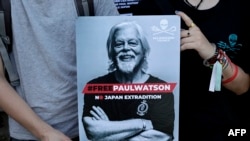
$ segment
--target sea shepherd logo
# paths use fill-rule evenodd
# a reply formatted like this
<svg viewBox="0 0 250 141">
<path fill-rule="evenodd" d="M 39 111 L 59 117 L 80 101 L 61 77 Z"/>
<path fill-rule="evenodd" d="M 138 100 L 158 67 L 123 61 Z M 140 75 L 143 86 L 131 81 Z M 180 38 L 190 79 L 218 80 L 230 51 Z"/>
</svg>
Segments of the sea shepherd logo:
<svg viewBox="0 0 250 141">
<path fill-rule="evenodd" d="M 151 27 L 153 34 L 153 39 L 158 41 L 163 42 L 169 41 L 175 38 L 172 36 L 175 34 L 176 30 L 176 26 L 170 26 L 169 28 L 169 21 L 166 19 L 162 19 L 161 21 L 160 19 L 159 26 L 152 26 L 152 29 Z"/>
</svg>

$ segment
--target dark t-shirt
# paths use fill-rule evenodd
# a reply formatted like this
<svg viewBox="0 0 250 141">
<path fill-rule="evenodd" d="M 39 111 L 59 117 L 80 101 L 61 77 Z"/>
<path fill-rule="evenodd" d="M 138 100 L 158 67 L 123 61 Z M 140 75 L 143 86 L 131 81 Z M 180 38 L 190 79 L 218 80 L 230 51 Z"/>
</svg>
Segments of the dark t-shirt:
<svg viewBox="0 0 250 141">
<path fill-rule="evenodd" d="M 203 140 L 221 140 L 225 137 L 226 139 L 230 129 L 247 127 L 250 123 L 250 117 L 246 114 L 249 110 L 249 92 L 242 96 L 237 96 L 233 93 L 223 88 L 220 92 L 208 92 L 212 70 L 210 68 L 203 66 L 203 61 L 196 51 L 192 50 L 181 51 L 180 92 L 180 124 L 179 128 L 180 134 L 179 136 L 181 141 L 194 140 L 194 134 L 196 139 Z M 233 62 L 242 67 L 248 74 L 250 65 L 248 62 L 249 58 L 249 36 L 245 33 L 249 33 L 249 25 L 248 18 L 245 14 L 249 8 L 245 1 L 229 0 L 220 0 L 216 6 L 208 10 L 197 10 L 188 6 L 183 0 L 142 0 L 140 4 L 133 8 L 134 15 L 175 15 L 175 10 L 182 11 L 188 15 L 201 30 L 210 42 L 216 44 L 216 46 L 224 50 Z M 181 22 L 182 28 L 188 29 L 183 21 Z M 239 122 L 243 120 L 243 124 Z M 246 120 L 245 122 L 242 118 Z"/>
<path fill-rule="evenodd" d="M 108 94 L 103 94 L 104 98 L 106 96 L 114 95 L 119 96 L 123 96 L 123 99 L 98 100 L 95 99 L 95 96 L 101 94 L 84 94 L 84 105 L 83 116 L 91 116 L 89 112 L 92 108 L 93 105 L 101 107 L 105 112 L 111 121 L 123 120 L 137 118 L 147 119 L 152 121 L 154 129 L 168 134 L 173 136 L 174 120 L 175 115 L 174 110 L 174 98 L 173 93 L 167 93 L 145 94 L 141 93 L 137 94 L 124 94 L 126 93 L 118 94 L 110 94 L 106 93 Z M 114 73 L 109 73 L 109 74 L 99 77 L 88 82 L 88 84 L 115 84 L 119 83 L 115 78 Z M 160 79 L 150 75 L 149 79 L 144 83 L 167 83 Z M 146 98 L 126 99 L 125 98 L 126 95 L 128 97 L 132 95 L 142 96 L 151 95 L 157 97 L 156 99 L 154 98 L 150 99 Z"/>
</svg>

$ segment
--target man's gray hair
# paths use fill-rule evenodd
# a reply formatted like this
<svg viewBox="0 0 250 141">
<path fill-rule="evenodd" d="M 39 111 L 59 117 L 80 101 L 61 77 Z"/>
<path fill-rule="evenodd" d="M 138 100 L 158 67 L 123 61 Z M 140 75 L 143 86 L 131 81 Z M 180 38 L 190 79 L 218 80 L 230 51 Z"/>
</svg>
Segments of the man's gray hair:
<svg viewBox="0 0 250 141">
<path fill-rule="evenodd" d="M 142 46 L 143 50 L 144 57 L 144 61 L 142 67 L 142 69 L 145 73 L 148 68 L 147 56 L 149 55 L 150 50 L 150 46 L 148 42 L 144 32 L 142 28 L 139 24 L 134 21 L 125 21 L 127 22 L 122 22 L 117 24 L 112 27 L 109 33 L 109 35 L 107 41 L 107 49 L 109 60 L 109 66 L 108 71 L 110 72 L 115 71 L 117 66 L 114 63 L 114 43 L 115 38 L 114 37 L 115 33 L 121 29 L 123 29 L 127 27 L 134 27 L 138 34 L 138 38 Z"/>
</svg>

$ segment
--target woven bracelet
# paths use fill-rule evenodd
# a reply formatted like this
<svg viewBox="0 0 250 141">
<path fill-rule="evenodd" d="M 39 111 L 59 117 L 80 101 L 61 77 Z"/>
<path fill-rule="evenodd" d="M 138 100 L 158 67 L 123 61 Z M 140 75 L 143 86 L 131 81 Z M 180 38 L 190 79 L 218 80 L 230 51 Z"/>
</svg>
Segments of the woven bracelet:
<svg viewBox="0 0 250 141">
<path fill-rule="evenodd" d="M 210 58 L 203 61 L 203 65 L 205 65 L 207 67 L 212 67 L 215 63 L 217 61 L 217 57 L 219 53 L 218 47 L 217 49 L 216 47 L 214 55 Z"/>
<path fill-rule="evenodd" d="M 223 71 L 228 65 L 228 63 L 229 59 L 224 51 L 221 49 L 216 48 L 214 55 L 210 58 L 203 61 L 203 64 L 207 67 L 208 67 L 212 68 L 213 66 L 216 62 L 217 61 L 221 62 L 219 63 L 222 64 L 223 68 Z"/>
</svg>

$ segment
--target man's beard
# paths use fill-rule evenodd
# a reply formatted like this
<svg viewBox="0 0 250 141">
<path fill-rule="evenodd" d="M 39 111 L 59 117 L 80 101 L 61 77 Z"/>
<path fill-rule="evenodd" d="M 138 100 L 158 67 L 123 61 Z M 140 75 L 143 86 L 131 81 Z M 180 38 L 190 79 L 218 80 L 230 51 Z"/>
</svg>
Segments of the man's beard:
<svg viewBox="0 0 250 141">
<path fill-rule="evenodd" d="M 139 58 L 133 53 L 129 52 L 125 53 L 119 53 L 115 58 L 116 70 L 120 72 L 121 73 L 128 75 L 134 74 L 138 72 L 141 68 L 144 60 L 145 59 Z M 139 59 L 141 60 L 138 60 Z"/>
<path fill-rule="evenodd" d="M 142 69 L 144 62 L 143 58 L 142 61 L 141 59 L 139 63 L 134 60 L 133 61 L 125 62 L 118 59 L 117 61 L 116 59 L 116 67 L 119 72 L 126 74 L 134 74 L 138 72 L 138 71 Z"/>
<path fill-rule="evenodd" d="M 122 62 L 118 60 L 117 63 L 117 67 L 118 71 L 123 72 L 121 73 L 129 74 L 133 73 L 136 66 L 136 63 L 134 61 L 130 62 Z"/>
</svg>

